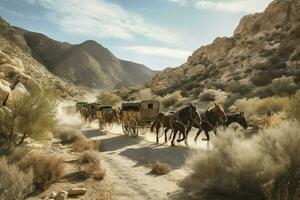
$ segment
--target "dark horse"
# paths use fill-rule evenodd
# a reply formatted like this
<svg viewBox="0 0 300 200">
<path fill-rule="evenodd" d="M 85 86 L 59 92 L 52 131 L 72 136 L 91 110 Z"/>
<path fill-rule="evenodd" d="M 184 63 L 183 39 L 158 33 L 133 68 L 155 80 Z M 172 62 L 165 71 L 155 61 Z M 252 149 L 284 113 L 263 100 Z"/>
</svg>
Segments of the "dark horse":
<svg viewBox="0 0 300 200">
<path fill-rule="evenodd" d="M 227 116 L 224 111 L 223 107 L 219 104 L 216 104 L 215 102 L 214 106 L 212 106 L 207 110 L 203 113 L 201 114 L 202 124 L 201 122 L 201 127 L 198 131 L 194 139 L 195 143 L 197 140 L 197 139 L 202 131 L 204 130 L 206 137 L 206 138 L 201 139 L 204 141 L 209 141 L 209 132 L 213 130 L 216 135 L 216 129 L 219 125 L 221 123 L 226 123 L 227 119 Z"/>
<path fill-rule="evenodd" d="M 245 129 L 249 128 L 248 127 L 248 125 L 246 119 L 244 115 L 244 112 L 239 112 L 241 113 L 235 114 L 227 115 L 227 121 L 219 124 L 222 125 L 223 125 L 224 128 L 227 128 L 230 124 L 235 123 L 237 123 Z"/>
<path fill-rule="evenodd" d="M 180 141 L 186 140 L 188 132 L 190 131 L 192 127 L 202 128 L 201 127 L 202 120 L 197 111 L 196 107 L 191 104 L 190 105 L 182 109 L 176 113 L 175 112 L 174 119 L 174 120 L 183 124 L 185 128 L 186 129 L 185 134 L 180 134 L 178 140 L 177 138 L 177 142 L 182 142 Z M 172 146 L 176 137 L 176 133 L 174 131 L 172 142 Z M 184 136 L 183 137 L 181 140 L 180 135 Z"/>
<path fill-rule="evenodd" d="M 170 114 L 167 115 L 163 113 L 159 113 L 155 120 L 154 121 L 151 127 L 151 131 L 152 133 L 155 126 L 156 132 L 156 143 L 159 143 L 159 131 L 162 126 L 164 128 L 165 142 L 167 142 L 167 132 L 170 130 L 174 131 L 175 130 L 179 131 L 181 133 L 185 133 L 185 127 L 182 123 L 178 123 L 178 122 L 172 120 L 174 116 L 174 113 Z"/>
</svg>

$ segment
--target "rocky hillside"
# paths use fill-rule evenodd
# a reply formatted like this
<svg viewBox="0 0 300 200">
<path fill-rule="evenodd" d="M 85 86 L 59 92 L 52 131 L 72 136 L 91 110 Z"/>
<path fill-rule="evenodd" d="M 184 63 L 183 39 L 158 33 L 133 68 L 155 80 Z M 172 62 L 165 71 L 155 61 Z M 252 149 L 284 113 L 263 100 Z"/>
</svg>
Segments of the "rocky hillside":
<svg viewBox="0 0 300 200">
<path fill-rule="evenodd" d="M 6 22 L 0 18 L 0 90 L 0 99 L 1 105 L 6 104 L 10 104 L 11 101 L 18 96 L 19 93 L 25 92 L 30 90 L 35 87 L 45 86 L 53 88 L 55 92 L 63 98 L 74 98 L 83 94 L 82 88 L 76 87 L 72 84 L 62 80 L 51 73 L 40 63 L 31 56 L 30 52 L 30 48 L 27 43 L 23 36 Z"/>
<path fill-rule="evenodd" d="M 211 96 L 225 91 L 231 101 L 243 97 L 263 97 L 275 95 L 288 95 L 294 93 L 300 85 L 300 1 L 290 0 L 275 0 L 268 6 L 264 12 L 251 15 L 244 16 L 241 20 L 232 37 L 228 37 L 216 38 L 212 44 L 202 47 L 197 50 L 188 58 L 186 63 L 176 68 L 169 68 L 160 73 L 156 74 L 154 77 L 146 86 L 151 88 L 153 92 L 159 95 L 164 95 L 181 89 L 183 95 L 192 99 L 198 99 L 202 93 L 210 91 Z"/>
<path fill-rule="evenodd" d="M 56 75 L 72 82 L 78 85 L 83 85 L 92 88 L 117 88 L 121 86 L 126 86 L 143 83 L 151 78 L 154 72 L 145 66 L 143 65 L 127 61 L 121 60 L 116 57 L 106 48 L 94 41 L 86 41 L 80 44 L 74 45 L 67 43 L 53 40 L 42 34 L 28 31 L 18 28 L 15 29 L 22 34 L 31 51 L 32 56 L 47 67 L 47 69 Z"/>
</svg>

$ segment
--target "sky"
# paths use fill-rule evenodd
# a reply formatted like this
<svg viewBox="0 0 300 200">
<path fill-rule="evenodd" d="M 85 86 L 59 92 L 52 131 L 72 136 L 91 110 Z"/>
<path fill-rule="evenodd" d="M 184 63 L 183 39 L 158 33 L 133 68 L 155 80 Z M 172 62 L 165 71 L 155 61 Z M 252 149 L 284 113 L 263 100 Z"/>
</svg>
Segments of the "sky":
<svg viewBox="0 0 300 200">
<path fill-rule="evenodd" d="M 245 15 L 263 11 L 272 0 L 0 0 L 0 15 L 12 25 L 20 27 L 31 31 L 40 32 L 56 40 L 77 44 L 81 43 L 87 40 L 94 40 L 107 48 L 111 51 L 119 58 L 143 64 L 155 70 L 161 70 L 167 67 L 175 67 L 185 62 L 192 52 L 202 46 L 211 43 L 217 36 L 231 36 L 241 17 Z"/>
</svg>

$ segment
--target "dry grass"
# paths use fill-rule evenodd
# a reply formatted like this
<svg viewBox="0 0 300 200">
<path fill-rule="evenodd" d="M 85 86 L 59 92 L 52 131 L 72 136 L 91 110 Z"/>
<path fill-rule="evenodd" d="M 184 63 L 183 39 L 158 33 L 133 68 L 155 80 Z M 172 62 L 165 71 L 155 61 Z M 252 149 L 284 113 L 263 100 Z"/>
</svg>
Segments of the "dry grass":
<svg viewBox="0 0 300 200">
<path fill-rule="evenodd" d="M 287 97 L 269 97 L 261 99 L 254 97 L 256 98 L 244 99 L 240 99 L 235 102 L 234 105 L 242 111 L 249 114 L 253 114 L 264 115 L 268 113 L 268 112 L 272 112 L 274 113 L 284 111 L 286 110 L 289 104 L 289 98 Z"/>
<path fill-rule="evenodd" d="M 112 185 L 104 184 L 105 185 L 101 185 L 101 186 L 98 190 L 96 197 L 96 200 L 112 200 L 113 198 L 113 187 Z"/>
<path fill-rule="evenodd" d="M 57 155 L 53 154 L 47 154 L 40 151 L 36 151 L 32 150 L 31 152 L 27 153 L 25 157 L 18 163 L 19 168 L 23 171 L 26 172 L 30 171 L 32 169 L 33 170 L 34 178 L 34 184 L 37 190 L 43 190 L 49 186 L 50 184 L 55 182 L 59 180 L 62 176 L 64 172 L 64 162 L 63 158 Z"/>
<path fill-rule="evenodd" d="M 65 127 L 57 127 L 54 132 L 54 135 L 55 137 L 60 139 L 62 144 L 67 144 L 75 142 L 75 141 L 80 139 L 84 137 L 83 135 L 79 133 L 75 133 L 75 130 L 71 128 Z"/>
<path fill-rule="evenodd" d="M 75 152 L 81 152 L 91 150 L 99 151 L 100 145 L 100 140 L 90 140 L 84 137 L 81 137 L 75 141 L 72 145 L 72 150 Z"/>
<path fill-rule="evenodd" d="M 21 160 L 21 159 L 25 157 L 28 152 L 30 152 L 30 149 L 26 147 L 22 146 L 18 146 L 20 147 L 16 147 L 10 151 L 6 158 L 9 164 L 15 164 Z"/>
<path fill-rule="evenodd" d="M 288 109 L 288 113 L 290 117 L 294 118 L 300 121 L 300 89 L 295 95 L 291 97 L 290 102 Z"/>
<path fill-rule="evenodd" d="M 282 76 L 282 77 L 274 79 L 273 78 L 272 85 L 272 90 L 274 94 L 279 95 L 290 95 L 294 93 L 297 87 L 297 86 L 294 81 L 294 77 L 290 77 Z"/>
<path fill-rule="evenodd" d="M 171 170 L 171 166 L 165 163 L 161 163 L 158 161 L 156 161 L 154 165 L 152 167 L 151 173 L 158 175 L 161 175 L 169 173 Z"/>
<path fill-rule="evenodd" d="M 32 171 L 30 169 L 29 171 L 25 173 L 21 171 L 14 165 L 9 165 L 6 160 L 6 159 L 1 158 L 3 159 L 0 159 L 0 198 L 1 200 L 24 199 L 24 197 L 32 191 L 33 175 Z"/>
<path fill-rule="evenodd" d="M 86 178 L 93 176 L 95 179 L 100 180 L 105 176 L 105 170 L 102 168 L 100 160 L 98 155 L 97 152 L 93 151 L 86 151 L 82 153 L 81 153 L 78 158 L 77 163 L 80 174 Z"/>
<path fill-rule="evenodd" d="M 300 128 L 300 124 L 296 122 L 283 122 L 278 127 L 265 129 L 251 139 L 245 139 L 242 133 L 229 129 L 212 140 L 213 149 L 206 151 L 199 151 L 192 154 L 188 161 L 188 165 L 193 172 L 183 183 L 186 192 L 197 199 L 241 199 L 245 200 L 260 199 L 267 199 L 278 200 L 285 196 L 285 199 L 297 199 L 296 194 L 300 189 L 299 180 L 300 182 L 300 137 L 299 132 Z"/>
</svg>

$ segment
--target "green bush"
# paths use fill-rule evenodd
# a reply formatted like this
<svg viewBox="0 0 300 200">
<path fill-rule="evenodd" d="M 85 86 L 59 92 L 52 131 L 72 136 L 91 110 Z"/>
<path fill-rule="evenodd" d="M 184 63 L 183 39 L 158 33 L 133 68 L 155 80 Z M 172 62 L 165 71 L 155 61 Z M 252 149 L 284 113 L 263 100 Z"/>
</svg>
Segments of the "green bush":
<svg viewBox="0 0 300 200">
<path fill-rule="evenodd" d="M 102 91 L 97 97 L 97 102 L 105 105 L 110 105 L 114 106 L 122 101 L 122 99 L 117 95 L 111 92 L 107 91 Z"/>
<path fill-rule="evenodd" d="M 290 77 L 282 76 L 282 77 L 274 79 L 273 78 L 272 85 L 272 90 L 274 94 L 279 95 L 289 95 L 293 94 L 296 90 L 297 86 L 294 81 L 294 77 Z"/>
<path fill-rule="evenodd" d="M 219 94 L 220 93 L 216 90 L 210 89 L 204 89 L 204 91 L 203 92 L 199 94 L 199 99 L 202 101 L 212 101 L 216 100 L 216 99 Z"/>
<path fill-rule="evenodd" d="M 250 78 L 251 82 L 257 86 L 264 86 L 268 84 L 272 81 L 272 79 L 270 75 L 267 71 L 258 70 L 254 70 L 256 71 L 253 71 Z"/>
<path fill-rule="evenodd" d="M 56 102 L 50 91 L 33 90 L 30 94 L 22 96 L 14 103 L 14 107 L 11 111 L 4 107 L 0 108 L 1 115 L 0 116 L 0 131 L 4 136 L 7 143 L 8 149 L 12 146 L 17 146 L 23 143 L 24 139 L 28 137 L 31 137 L 38 140 L 45 139 L 47 133 L 52 131 L 54 127 L 55 123 L 56 111 Z"/>
<path fill-rule="evenodd" d="M 242 133 L 229 129 L 212 140 L 212 144 L 213 148 L 207 151 L 198 150 L 189 157 L 187 163 L 193 173 L 182 182 L 186 193 L 190 195 L 191 199 L 217 199 L 222 200 L 228 199 L 237 200 L 241 199 L 245 200 L 282 199 L 297 199 L 296 194 L 299 189 L 299 184 L 300 178 L 299 174 L 300 166 L 300 138 L 299 131 L 300 127 L 299 123 L 293 122 L 284 122 L 279 127 L 266 129 L 250 139 L 245 139 Z"/>
</svg>

